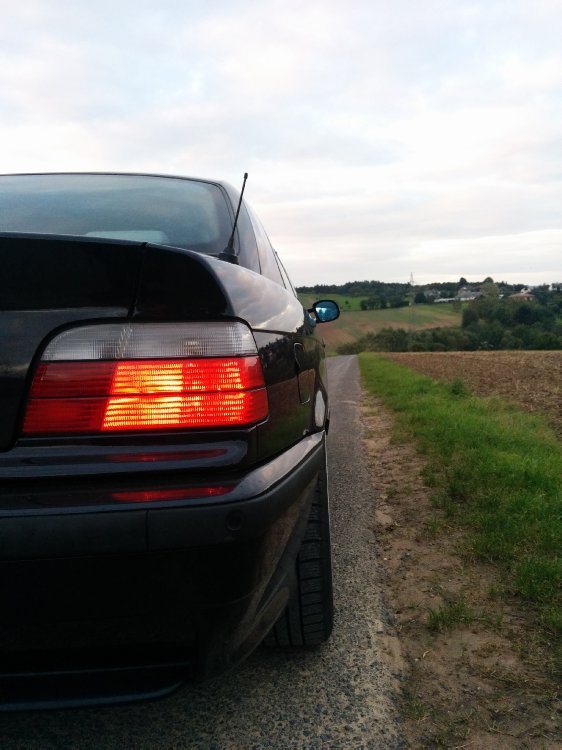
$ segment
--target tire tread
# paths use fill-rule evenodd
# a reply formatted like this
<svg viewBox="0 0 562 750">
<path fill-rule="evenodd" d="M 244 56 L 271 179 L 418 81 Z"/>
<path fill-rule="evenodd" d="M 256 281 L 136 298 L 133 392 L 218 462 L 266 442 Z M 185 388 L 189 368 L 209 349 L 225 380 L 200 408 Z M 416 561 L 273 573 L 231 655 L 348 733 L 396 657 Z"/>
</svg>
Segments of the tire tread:
<svg viewBox="0 0 562 750">
<path fill-rule="evenodd" d="M 265 640 L 265 644 L 286 647 L 307 647 L 316 646 L 326 641 L 331 634 L 333 623 L 333 604 L 329 510 L 329 501 L 327 487 L 327 473 L 324 468 L 319 475 L 313 498 L 304 538 L 296 562 L 297 589 L 288 604 L 283 614 Z"/>
</svg>

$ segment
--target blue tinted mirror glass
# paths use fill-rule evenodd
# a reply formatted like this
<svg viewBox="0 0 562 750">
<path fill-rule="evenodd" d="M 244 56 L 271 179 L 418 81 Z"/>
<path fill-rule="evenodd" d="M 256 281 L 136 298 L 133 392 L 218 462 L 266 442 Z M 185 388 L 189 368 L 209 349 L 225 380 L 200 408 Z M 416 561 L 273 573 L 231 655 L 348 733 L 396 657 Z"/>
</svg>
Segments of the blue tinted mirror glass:
<svg viewBox="0 0 562 750">
<path fill-rule="evenodd" d="M 339 317 L 340 311 L 337 303 L 331 300 L 321 300 L 313 304 L 313 309 L 317 316 L 318 322 L 329 322 L 334 320 Z"/>
</svg>

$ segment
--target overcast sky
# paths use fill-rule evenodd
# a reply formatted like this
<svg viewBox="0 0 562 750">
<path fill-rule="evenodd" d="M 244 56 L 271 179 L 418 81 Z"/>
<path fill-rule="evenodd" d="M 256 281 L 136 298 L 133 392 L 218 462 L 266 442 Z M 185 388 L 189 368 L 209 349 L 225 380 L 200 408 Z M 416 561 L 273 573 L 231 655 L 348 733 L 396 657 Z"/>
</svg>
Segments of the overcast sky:
<svg viewBox="0 0 562 750">
<path fill-rule="evenodd" d="M 0 0 L 0 172 L 91 170 L 142 171 L 221 178 L 239 185 L 245 170 L 250 174 L 246 192 L 297 285 L 367 279 L 424 282 L 481 278 L 531 283 L 562 281 L 562 0 L 310 0 L 154 0 Z"/>
</svg>

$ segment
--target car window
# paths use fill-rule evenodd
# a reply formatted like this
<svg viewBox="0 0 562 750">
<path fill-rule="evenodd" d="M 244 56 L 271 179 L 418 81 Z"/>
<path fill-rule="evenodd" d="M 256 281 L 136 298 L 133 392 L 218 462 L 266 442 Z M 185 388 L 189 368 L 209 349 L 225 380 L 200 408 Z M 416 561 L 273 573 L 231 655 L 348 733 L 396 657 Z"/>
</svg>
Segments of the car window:
<svg viewBox="0 0 562 750">
<path fill-rule="evenodd" d="M 294 296 L 297 296 L 294 288 L 292 284 L 284 266 L 277 252 L 274 250 L 275 257 L 285 286 L 288 290 L 292 292 Z"/>
<path fill-rule="evenodd" d="M 261 273 L 259 258 L 254 230 L 246 206 L 242 203 L 237 226 L 237 230 L 239 243 L 238 255 L 240 264 L 245 267 L 257 273 Z"/>
<path fill-rule="evenodd" d="M 264 275 L 282 286 L 285 286 L 276 260 L 274 251 L 261 222 L 251 208 L 246 203 L 256 238 L 262 275 Z"/>
<path fill-rule="evenodd" d="M 225 249 L 231 229 L 231 220 L 225 196 L 217 185 L 195 180 L 139 175 L 99 175 L 60 174 L 56 175 L 22 175 L 0 176 L 0 231 L 60 234 L 162 243 L 217 255 Z"/>
</svg>

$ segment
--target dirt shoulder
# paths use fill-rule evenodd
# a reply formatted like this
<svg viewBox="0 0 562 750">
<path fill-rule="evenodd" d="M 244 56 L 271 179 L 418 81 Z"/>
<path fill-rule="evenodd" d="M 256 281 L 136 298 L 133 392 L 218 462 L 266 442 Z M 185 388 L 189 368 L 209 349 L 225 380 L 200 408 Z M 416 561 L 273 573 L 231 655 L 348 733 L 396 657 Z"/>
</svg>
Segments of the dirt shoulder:
<svg viewBox="0 0 562 750">
<path fill-rule="evenodd" d="M 363 419 L 376 497 L 374 528 L 386 576 L 384 586 L 389 609 L 394 615 L 394 625 L 408 673 L 403 690 L 404 733 L 410 748 L 472 748 L 480 750 L 511 748 L 560 748 L 562 718 L 556 680 L 551 676 L 549 645 L 538 632 L 528 614 L 519 608 L 516 601 L 498 597 L 503 585 L 498 569 L 467 558 L 459 532 L 448 525 L 445 516 L 433 506 L 422 476 L 424 464 L 412 445 L 392 442 L 393 418 L 380 401 L 364 393 Z"/>
</svg>

